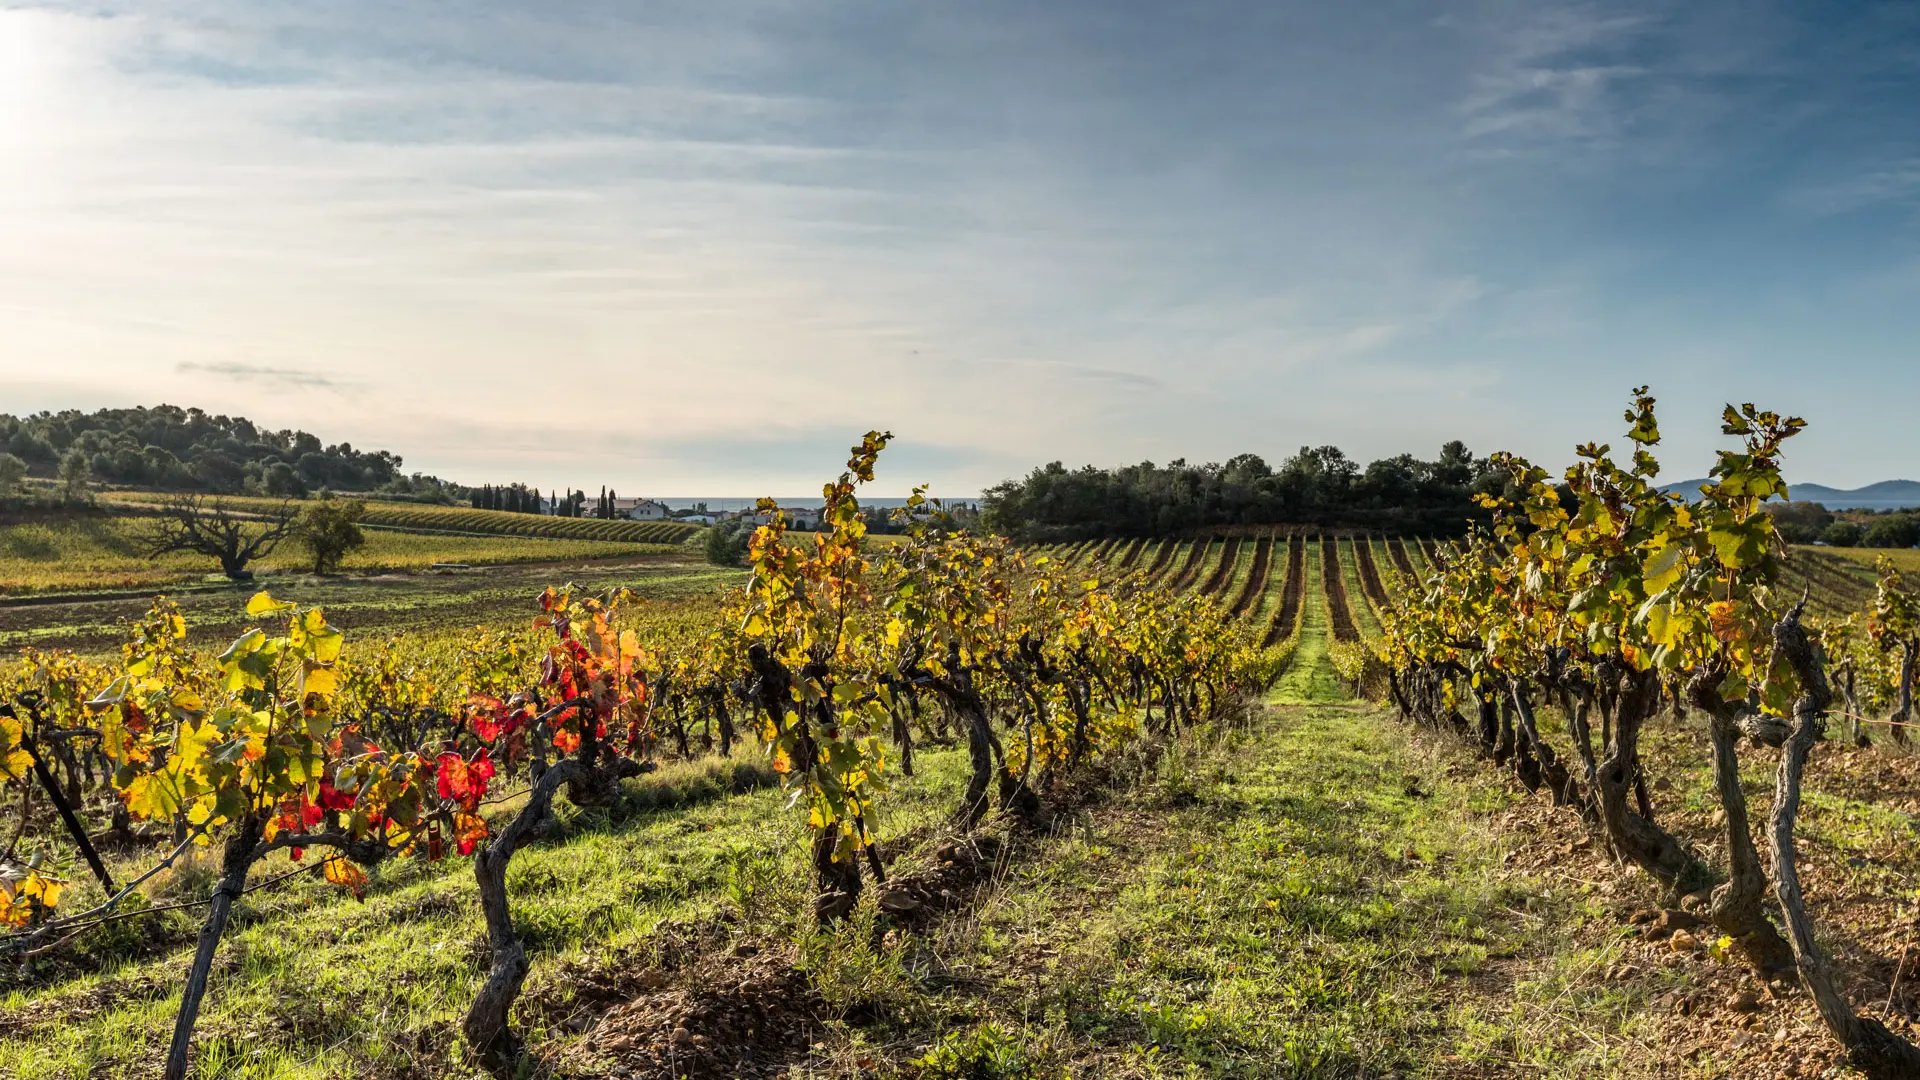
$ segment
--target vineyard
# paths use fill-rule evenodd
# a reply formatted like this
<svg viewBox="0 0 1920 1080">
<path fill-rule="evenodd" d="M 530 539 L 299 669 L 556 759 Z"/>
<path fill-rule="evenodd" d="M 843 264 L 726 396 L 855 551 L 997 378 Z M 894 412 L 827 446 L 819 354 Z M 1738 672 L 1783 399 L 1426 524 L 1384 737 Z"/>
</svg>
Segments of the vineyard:
<svg viewBox="0 0 1920 1080">
<path fill-rule="evenodd" d="M 373 528 L 475 536 L 536 538 L 647 544 L 682 544 L 701 527 L 670 521 L 647 522 L 619 519 L 569 518 L 460 507 L 374 501 L 368 501 L 362 523 Z M 274 513 L 284 505 L 279 499 L 239 496 L 215 496 L 207 500 L 242 513 Z M 129 492 L 113 495 L 114 502 L 136 510 L 166 501 L 165 495 Z"/>
<path fill-rule="evenodd" d="M 1489 500 L 1495 528 L 1460 542 L 1288 528 L 1028 547 L 949 529 L 939 507 L 916 492 L 893 543 L 867 543 L 859 503 L 891 436 L 870 433 L 827 489 L 826 532 L 791 534 L 778 519 L 753 536 L 748 580 L 714 572 L 636 593 L 626 572 L 537 592 L 512 624 L 385 626 L 349 606 L 256 594 L 239 615 L 159 601 L 124 628 L 114 660 L 29 649 L 0 686 L 1 923 L 6 927 L 0 1073 L 9 1076 L 897 1076 L 949 1080 L 1124 1076 L 1913 1075 L 1915 828 L 1920 761 L 1907 752 L 1920 608 L 1897 567 L 1783 547 L 1758 509 L 1797 423 L 1750 409 L 1727 414 L 1744 449 L 1724 455 L 1703 501 L 1688 507 L 1654 490 L 1652 399 L 1631 411 L 1632 464 L 1587 447 L 1565 505 L 1543 471 L 1509 457 L 1511 501 Z"/>
<path fill-rule="evenodd" d="M 203 583 L 217 566 L 206 556 L 181 552 L 151 556 L 142 543 L 146 526 L 143 518 L 114 516 L 76 518 L 0 526 L 0 596 L 24 596 L 87 591 L 168 588 Z M 380 528 L 367 530 L 367 543 L 344 557 L 339 570 L 358 575 L 429 570 L 436 564 L 506 565 L 516 563 L 603 559 L 659 554 L 673 550 L 667 543 L 472 534 L 424 533 Z M 253 570 L 262 573 L 305 573 L 312 559 L 290 543 L 254 561 Z"/>
</svg>

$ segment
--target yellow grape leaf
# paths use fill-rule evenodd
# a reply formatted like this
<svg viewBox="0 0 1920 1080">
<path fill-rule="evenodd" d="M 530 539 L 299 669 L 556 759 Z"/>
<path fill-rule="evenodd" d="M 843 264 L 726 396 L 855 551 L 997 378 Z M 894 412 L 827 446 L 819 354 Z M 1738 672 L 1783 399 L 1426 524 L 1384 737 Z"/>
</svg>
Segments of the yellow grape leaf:
<svg viewBox="0 0 1920 1080">
<path fill-rule="evenodd" d="M 62 879 L 46 876 L 37 871 L 30 871 L 25 883 L 20 892 L 23 897 L 37 897 L 45 908 L 56 907 L 62 891 L 67 883 Z"/>
<path fill-rule="evenodd" d="M 274 612 L 287 610 L 297 606 L 292 602 L 276 601 L 264 590 L 255 594 L 249 601 L 246 607 L 246 615 L 257 617 Z"/>
<path fill-rule="evenodd" d="M 130 683 L 126 676 L 119 676 L 107 688 L 85 703 L 91 707 L 103 707 L 118 704 L 126 697 Z"/>
<path fill-rule="evenodd" d="M 1643 578 L 1647 592 L 1653 594 L 1665 591 L 1679 581 L 1684 569 L 1682 563 L 1683 549 L 1679 544 L 1665 546 L 1647 560 L 1643 568 Z"/>
<path fill-rule="evenodd" d="M 339 658 L 345 635 L 327 624 L 319 608 L 308 610 L 302 617 L 302 627 L 315 660 L 321 663 L 331 663 Z"/>
<path fill-rule="evenodd" d="M 221 664 L 228 664 L 247 654 L 258 650 L 265 643 L 266 637 L 263 631 L 256 628 L 248 631 L 229 645 L 227 649 L 217 658 Z"/>
<path fill-rule="evenodd" d="M 175 771 L 183 774 L 199 770 L 207 752 L 207 747 L 218 740 L 221 734 L 213 720 L 206 720 L 197 725 L 185 721 L 179 725 L 169 765 Z"/>
<path fill-rule="evenodd" d="M 1658 645 L 1671 645 L 1674 639 L 1672 611 L 1668 604 L 1650 605 L 1645 614 L 1645 626 L 1649 640 Z"/>
<path fill-rule="evenodd" d="M 24 740 L 24 727 L 17 718 L 0 715 L 0 774 L 9 779 L 23 779 L 31 768 L 31 758 L 22 747 Z"/>
<path fill-rule="evenodd" d="M 304 694 L 315 694 L 325 697 L 333 696 L 337 688 L 337 677 L 333 668 L 307 664 L 305 670 L 303 684 Z"/>
<path fill-rule="evenodd" d="M 359 867 L 340 855 L 333 854 L 326 857 L 323 863 L 323 872 L 326 880 L 330 883 L 351 889 L 356 899 L 364 899 L 364 888 L 368 880 L 365 874 Z"/>
<path fill-rule="evenodd" d="M 162 820 L 170 818 L 179 811 L 181 804 L 178 790 L 171 777 L 148 773 L 136 775 L 122 791 L 130 815 L 143 820 Z"/>
</svg>

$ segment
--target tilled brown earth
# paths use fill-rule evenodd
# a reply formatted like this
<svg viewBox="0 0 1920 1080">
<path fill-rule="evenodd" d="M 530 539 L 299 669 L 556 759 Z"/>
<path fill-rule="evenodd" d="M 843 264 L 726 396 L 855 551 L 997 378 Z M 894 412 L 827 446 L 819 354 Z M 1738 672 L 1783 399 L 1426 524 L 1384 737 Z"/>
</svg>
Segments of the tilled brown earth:
<svg viewBox="0 0 1920 1080">
<path fill-rule="evenodd" d="M 744 942 L 725 949 L 725 926 L 689 928 L 675 948 L 648 967 L 638 956 L 596 971 L 562 972 L 553 984 L 566 984 L 569 1015 L 562 1017 L 540 1007 L 541 992 L 529 994 L 546 1024 L 582 1033 L 543 1066 L 552 1076 L 628 1080 L 716 1080 L 721 1077 L 768 1078 L 786 1075 L 813 1058 L 829 1022 L 876 1019 L 858 1014 L 861 1006 L 835 1008 L 822 997 L 791 946 Z M 897 852 L 924 842 L 931 850 L 931 860 L 873 887 L 879 914 L 872 931 L 880 939 L 934 934 L 942 921 L 978 907 L 1005 876 L 1011 863 L 1041 857 L 1049 836 L 1003 814 L 964 836 L 902 836 L 891 845 Z M 1099 801 L 1117 769 L 1151 768 L 1159 748 L 1146 746 L 1132 761 L 1093 769 L 1056 788 L 1050 806 L 1067 812 Z"/>
<path fill-rule="evenodd" d="M 641 1080 L 706 1080 L 723 1077 L 776 1077 L 810 1056 L 815 1040 L 830 1019 L 845 1019 L 822 998 L 790 949 L 741 944 L 728 953 L 703 955 L 671 974 L 640 980 L 641 992 L 607 1006 L 619 984 L 596 988 L 575 1000 L 586 1009 L 567 1023 L 585 1034 L 550 1065 L 556 1075 Z M 891 878 L 877 893 L 882 933 L 906 933 L 930 927 L 945 915 L 975 904 L 1010 858 L 1039 838 L 1013 836 L 1003 826 L 938 845 L 931 865 Z"/>
<path fill-rule="evenodd" d="M 574 1075 L 701 1080 L 725 1077 L 769 1077 L 783 1073 L 790 1064 L 806 1057 L 828 1007 L 789 955 L 755 955 L 711 961 L 686 974 L 682 984 L 643 994 L 608 1009 L 566 1055 L 555 1072 Z"/>
<path fill-rule="evenodd" d="M 1575 883 L 1603 901 L 1621 935 L 1614 959 L 1582 973 L 1581 980 L 1638 990 L 1659 1015 L 1658 1044 L 1643 1049 L 1662 1075 L 1741 1078 L 1848 1077 L 1843 1054 L 1822 1025 L 1811 1000 L 1792 977 L 1766 981 L 1716 944 L 1718 932 L 1702 918 L 1702 897 L 1687 897 L 1677 909 L 1664 906 L 1651 879 L 1609 858 L 1602 842 L 1570 808 L 1553 808 L 1543 791 L 1500 814 L 1498 824 L 1522 840 L 1508 863 L 1513 871 Z M 1854 1008 L 1911 1040 L 1920 1041 L 1919 1015 L 1920 925 L 1911 888 L 1914 851 L 1875 850 L 1872 857 L 1846 854 L 1823 829 L 1846 811 L 1816 797 L 1801 832 L 1803 877 L 1822 942 L 1832 953 Z M 1883 750 L 1845 751 L 1823 745 L 1809 789 L 1829 793 L 1893 797 L 1875 800 L 1888 814 L 1909 813 L 1920 760 Z M 1725 857 L 1719 818 L 1692 800 L 1681 800 L 1670 784 L 1656 783 L 1661 822 L 1712 862 Z M 1654 773 L 1679 776 L 1676 765 L 1696 766 L 1683 733 L 1667 733 L 1655 740 Z M 1767 791 L 1749 791 L 1757 815 L 1763 814 Z"/>
</svg>

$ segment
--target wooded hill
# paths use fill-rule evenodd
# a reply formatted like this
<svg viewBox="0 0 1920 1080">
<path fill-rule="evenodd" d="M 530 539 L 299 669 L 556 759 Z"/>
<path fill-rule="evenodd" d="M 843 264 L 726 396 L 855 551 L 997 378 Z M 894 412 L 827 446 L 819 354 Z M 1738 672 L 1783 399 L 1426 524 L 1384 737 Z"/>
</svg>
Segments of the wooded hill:
<svg viewBox="0 0 1920 1080">
<path fill-rule="evenodd" d="M 201 409 L 164 405 L 85 412 L 77 410 L 45 411 L 22 417 L 0 414 L 0 451 L 19 456 L 35 474 L 52 476 L 61 461 L 76 450 L 84 455 L 93 478 L 113 483 L 168 490 L 295 496 L 320 488 L 404 496 L 463 496 L 465 490 L 434 477 L 403 474 L 401 457 L 386 450 L 361 451 L 344 442 L 328 446 L 305 430 L 267 430 L 242 417 L 209 414 Z"/>
</svg>

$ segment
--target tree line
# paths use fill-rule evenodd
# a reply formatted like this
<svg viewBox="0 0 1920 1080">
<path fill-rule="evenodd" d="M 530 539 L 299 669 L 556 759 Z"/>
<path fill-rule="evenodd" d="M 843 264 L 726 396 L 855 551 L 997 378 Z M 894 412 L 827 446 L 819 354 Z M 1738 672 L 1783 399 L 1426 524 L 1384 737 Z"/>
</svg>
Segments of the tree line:
<svg viewBox="0 0 1920 1080">
<path fill-rule="evenodd" d="M 1035 469 L 1023 479 L 1005 481 L 984 492 L 981 511 L 988 526 L 1028 542 L 1059 542 L 1105 536 L 1165 536 L 1221 526 L 1294 524 L 1434 535 L 1457 535 L 1485 514 L 1473 501 L 1474 494 L 1499 492 L 1505 479 L 1458 440 L 1444 444 L 1435 460 L 1425 461 L 1406 454 L 1374 461 L 1365 468 L 1334 446 L 1304 447 L 1274 470 L 1258 454 L 1240 454 L 1223 463 L 1190 464 L 1181 458 L 1161 467 L 1151 462 L 1110 468 L 1087 465 L 1072 471 L 1057 461 Z"/>
<path fill-rule="evenodd" d="M 84 473 L 98 480 L 164 490 L 298 497 L 322 488 L 444 501 L 465 495 L 465 490 L 435 477 L 402 472 L 402 457 L 385 450 L 361 451 L 344 442 L 326 446 L 317 436 L 297 429 L 270 430 L 241 417 L 211 414 L 199 409 L 162 405 L 119 409 L 45 411 L 25 416 L 0 414 L 0 455 L 17 459 L 19 472 L 47 476 Z"/>
<path fill-rule="evenodd" d="M 1806 544 L 1818 542 L 1837 547 L 1910 548 L 1920 545 L 1920 512 L 1907 510 L 1854 512 L 1854 518 L 1842 518 L 1815 502 L 1796 501 L 1770 504 L 1767 509 L 1783 539 L 1791 543 Z"/>
<path fill-rule="evenodd" d="M 622 516 L 616 507 L 617 493 L 613 488 L 603 487 L 599 496 L 591 501 L 584 490 L 568 489 L 564 497 L 551 492 L 543 499 L 537 489 L 522 483 L 508 485 L 484 485 L 469 490 L 469 500 L 472 508 L 563 517 L 587 517 L 612 520 Z"/>
<path fill-rule="evenodd" d="M 510 485 L 498 485 L 486 484 L 470 490 L 469 497 L 472 508 L 532 514 L 544 513 L 542 498 L 537 490 L 522 483 L 514 483 Z"/>
</svg>

